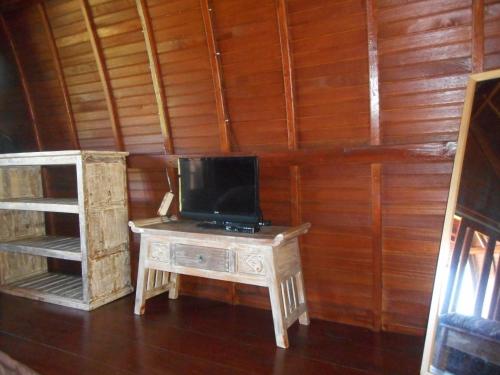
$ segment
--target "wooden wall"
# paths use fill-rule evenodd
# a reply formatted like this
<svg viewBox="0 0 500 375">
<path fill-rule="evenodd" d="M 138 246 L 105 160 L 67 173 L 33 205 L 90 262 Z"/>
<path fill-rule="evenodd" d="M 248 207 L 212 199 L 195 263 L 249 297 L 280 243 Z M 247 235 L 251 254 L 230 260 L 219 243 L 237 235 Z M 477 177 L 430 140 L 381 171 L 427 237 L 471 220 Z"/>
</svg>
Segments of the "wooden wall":
<svg viewBox="0 0 500 375">
<path fill-rule="evenodd" d="M 313 229 L 302 241 L 305 282 L 312 316 L 372 328 L 422 334 L 426 323 L 438 247 L 467 76 L 471 73 L 500 67 L 500 0 L 315 0 L 48 0 L 18 4 L 3 10 L 4 32 L 0 42 L 3 56 L 16 65 L 25 81 L 26 97 L 35 117 L 25 119 L 27 138 L 33 122 L 40 136 L 41 149 L 79 148 L 125 150 L 131 153 L 128 166 L 131 218 L 152 216 L 168 186 L 164 168 L 173 160 L 168 155 L 226 152 L 257 153 L 262 159 L 261 182 L 262 207 L 266 218 L 279 225 L 310 221 Z M 267 292 L 260 288 L 184 277 L 182 291 L 186 293 L 256 306 L 267 306 Z M 0 97 L 15 101 L 24 98 L 10 95 L 4 85 Z M 137 260 L 137 238 L 134 238 L 133 259 Z"/>
</svg>

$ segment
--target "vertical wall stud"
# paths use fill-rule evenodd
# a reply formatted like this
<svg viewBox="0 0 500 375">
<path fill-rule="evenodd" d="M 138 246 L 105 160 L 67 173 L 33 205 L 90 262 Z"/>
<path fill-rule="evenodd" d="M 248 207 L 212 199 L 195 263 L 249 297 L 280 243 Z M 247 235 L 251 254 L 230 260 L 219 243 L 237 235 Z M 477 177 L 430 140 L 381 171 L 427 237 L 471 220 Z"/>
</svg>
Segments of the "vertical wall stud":
<svg viewBox="0 0 500 375">
<path fill-rule="evenodd" d="M 382 168 L 381 164 L 371 164 L 371 184 L 372 188 L 371 192 L 372 208 L 372 265 L 373 269 L 372 284 L 373 316 L 373 329 L 379 331 L 382 326 L 382 308 L 383 258 L 381 196 L 381 190 Z M 366 7 L 367 34 L 368 50 L 369 87 L 370 109 L 370 144 L 374 146 L 381 144 L 380 113 L 379 82 L 378 57 L 378 33 L 376 7 L 377 7 L 376 0 L 366 0 Z"/>
<path fill-rule="evenodd" d="M 382 266 L 383 262 L 382 255 L 382 219 L 381 206 L 382 172 L 382 165 L 377 163 L 371 165 L 371 180 L 372 186 L 371 191 L 372 209 L 371 213 L 372 219 L 372 288 L 373 310 L 373 326 L 374 330 L 379 331 L 382 325 Z"/>
<path fill-rule="evenodd" d="M 62 92 L 65 107 L 68 118 L 68 123 L 69 131 L 72 141 L 74 149 L 79 149 L 80 147 L 76 129 L 74 116 L 70 101 L 69 95 L 58 51 L 55 42 L 53 33 L 44 4 L 43 2 L 37 4 L 38 9 L 41 16 L 47 39 L 52 56 L 57 76 Z"/>
<path fill-rule="evenodd" d="M 157 49 L 146 0 L 135 0 L 140 18 L 146 46 L 154 89 L 157 103 L 160 122 L 161 132 L 164 139 L 164 146 L 167 153 L 172 154 L 174 153 L 174 149 L 170 125 L 168 119 L 166 105 L 167 105 L 164 88 L 162 82 L 160 65 L 158 59 Z"/>
<path fill-rule="evenodd" d="M 226 105 L 223 89 L 223 83 L 222 69 L 220 59 L 220 53 L 217 47 L 214 30 L 214 26 L 212 16 L 213 8 L 209 5 L 208 0 L 200 0 L 201 9 L 206 35 L 214 88 L 218 121 L 220 146 L 222 151 L 227 152 L 231 151 L 231 146 L 229 132 L 229 127 L 230 121 Z"/>
<path fill-rule="evenodd" d="M 474 0 L 472 3 L 472 59 L 472 73 L 482 72 L 484 68 L 484 0 Z"/>
<path fill-rule="evenodd" d="M 378 145 L 381 143 L 380 124 L 379 82 L 378 61 L 378 45 L 377 41 L 378 33 L 376 14 L 376 0 L 367 0 L 366 5 L 367 25 L 368 47 L 369 80 L 370 104 L 370 145 Z"/>
<path fill-rule="evenodd" d="M 109 114 L 114 138 L 117 149 L 120 151 L 124 150 L 123 142 L 120 129 L 117 111 L 110 83 L 109 76 L 105 63 L 104 56 L 102 50 L 91 14 L 91 10 L 87 0 L 79 0 L 89 38 L 92 48 L 98 71 L 103 88 L 105 99 Z"/>
</svg>

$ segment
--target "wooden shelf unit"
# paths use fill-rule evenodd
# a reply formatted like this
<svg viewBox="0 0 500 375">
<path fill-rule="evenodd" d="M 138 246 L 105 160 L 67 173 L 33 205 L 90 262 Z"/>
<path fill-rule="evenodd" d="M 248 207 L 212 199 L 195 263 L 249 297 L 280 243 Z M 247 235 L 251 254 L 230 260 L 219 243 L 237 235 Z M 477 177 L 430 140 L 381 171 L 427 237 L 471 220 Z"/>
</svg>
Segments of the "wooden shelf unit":
<svg viewBox="0 0 500 375">
<path fill-rule="evenodd" d="M 57 151 L 34 153 L 0 154 L 0 292 L 16 295 L 85 310 L 93 309 L 132 292 L 131 280 L 127 221 L 128 217 L 125 158 L 128 153 L 93 151 Z M 74 165 L 77 183 L 77 198 L 45 198 L 42 186 L 42 166 Z M 78 214 L 80 237 L 46 235 L 44 212 L 52 212 Z M 48 271 L 47 261 L 48 257 L 81 262 L 82 276 L 61 274 Z"/>
</svg>

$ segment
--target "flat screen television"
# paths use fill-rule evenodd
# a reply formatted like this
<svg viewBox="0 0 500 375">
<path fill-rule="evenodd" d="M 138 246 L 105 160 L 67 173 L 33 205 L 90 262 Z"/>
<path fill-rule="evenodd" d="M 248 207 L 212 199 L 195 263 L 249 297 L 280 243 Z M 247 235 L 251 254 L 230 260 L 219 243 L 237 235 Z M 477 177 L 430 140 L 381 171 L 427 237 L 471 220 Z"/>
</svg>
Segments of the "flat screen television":
<svg viewBox="0 0 500 375">
<path fill-rule="evenodd" d="M 179 169 L 180 215 L 184 218 L 214 222 L 222 224 L 227 223 L 257 224 L 261 219 L 261 214 L 259 200 L 259 189 L 258 182 L 259 174 L 257 157 L 197 157 L 195 158 L 179 158 L 178 165 Z"/>
</svg>

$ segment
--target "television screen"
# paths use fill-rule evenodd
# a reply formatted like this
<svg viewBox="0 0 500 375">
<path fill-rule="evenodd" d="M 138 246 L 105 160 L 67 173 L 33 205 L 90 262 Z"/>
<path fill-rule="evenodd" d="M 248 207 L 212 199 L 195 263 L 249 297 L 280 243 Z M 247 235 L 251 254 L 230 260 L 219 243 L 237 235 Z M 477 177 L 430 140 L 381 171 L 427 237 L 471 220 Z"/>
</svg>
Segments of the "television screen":
<svg viewBox="0 0 500 375">
<path fill-rule="evenodd" d="M 202 157 L 200 158 L 179 158 L 180 188 L 180 212 L 182 217 L 187 218 L 220 222 L 251 223 L 259 223 L 260 213 L 258 191 L 258 162 L 256 157 Z"/>
</svg>

